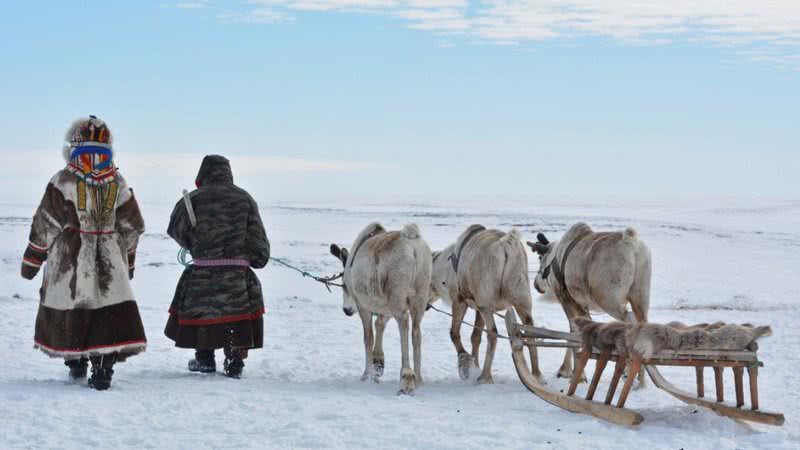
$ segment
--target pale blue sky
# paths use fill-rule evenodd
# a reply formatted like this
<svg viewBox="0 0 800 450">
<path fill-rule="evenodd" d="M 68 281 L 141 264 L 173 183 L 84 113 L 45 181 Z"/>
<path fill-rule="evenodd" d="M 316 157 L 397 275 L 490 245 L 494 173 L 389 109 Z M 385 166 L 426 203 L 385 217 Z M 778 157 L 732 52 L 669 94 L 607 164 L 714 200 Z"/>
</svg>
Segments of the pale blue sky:
<svg viewBox="0 0 800 450">
<path fill-rule="evenodd" d="M 188 185 L 202 155 L 213 152 L 229 155 L 252 189 L 269 192 L 272 199 L 347 196 L 449 196 L 466 194 L 535 196 L 545 192 L 570 196 L 673 195 L 798 196 L 800 165 L 800 5 L 795 1 L 632 2 L 615 0 L 470 1 L 456 0 L 304 0 L 162 2 L 160 1 L 29 1 L 4 4 L 0 24 L 0 99 L 0 150 L 18 163 L 0 170 L 6 181 L 24 171 L 26 183 L 43 184 L 57 165 L 63 131 L 74 117 L 93 113 L 107 120 L 115 133 L 119 161 L 133 185 L 153 182 L 153 177 L 173 177 L 168 187 Z M 160 167 L 178 164 L 181 172 Z"/>
</svg>

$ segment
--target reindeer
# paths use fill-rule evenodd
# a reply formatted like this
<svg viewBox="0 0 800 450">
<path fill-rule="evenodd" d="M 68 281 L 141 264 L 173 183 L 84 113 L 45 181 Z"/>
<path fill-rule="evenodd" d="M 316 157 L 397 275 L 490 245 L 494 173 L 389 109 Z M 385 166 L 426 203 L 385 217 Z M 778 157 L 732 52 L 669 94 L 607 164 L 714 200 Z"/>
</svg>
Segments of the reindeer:
<svg viewBox="0 0 800 450">
<path fill-rule="evenodd" d="M 471 354 L 466 351 L 461 340 L 461 322 L 464 318 L 468 307 L 466 302 L 453 302 L 450 296 L 448 285 L 456 285 L 455 274 L 452 264 L 452 259 L 455 253 L 455 243 L 442 250 L 433 254 L 433 267 L 430 292 L 431 296 L 429 303 L 431 304 L 440 299 L 449 304 L 453 315 L 450 336 L 457 352 L 459 377 L 463 380 L 469 379 L 472 369 L 480 369 L 478 359 L 484 324 L 481 314 L 476 311 L 471 340 Z"/>
<path fill-rule="evenodd" d="M 651 254 L 645 243 L 641 241 L 633 227 L 621 232 L 611 232 L 595 233 L 586 223 L 577 223 L 570 228 L 560 241 L 550 242 L 541 232 L 537 236 L 537 242 L 527 242 L 531 249 L 539 255 L 540 265 L 534 284 L 535 289 L 543 294 L 551 289 L 564 309 L 572 331 L 576 331 L 574 320 L 580 317 L 588 318 L 590 310 L 604 311 L 617 320 L 647 322 L 649 308 L 651 273 Z M 574 351 L 568 349 L 563 363 L 558 372 L 559 377 L 579 376 L 581 381 L 585 381 L 585 374 L 573 374 Z M 629 304 L 635 317 L 630 317 L 626 310 Z M 644 385 L 644 373 L 640 372 L 640 386 Z"/>
<path fill-rule="evenodd" d="M 513 307 L 526 325 L 532 325 L 532 300 L 529 286 L 528 263 L 525 249 L 518 231 L 513 230 L 509 233 L 496 230 L 489 230 L 479 225 L 471 225 L 459 238 L 457 242 L 441 252 L 434 254 L 431 294 L 431 301 L 441 298 L 449 301 L 452 306 L 451 338 L 458 354 L 459 375 L 463 379 L 468 379 L 471 368 L 479 368 L 478 357 L 482 331 L 485 323 L 488 341 L 483 370 L 477 381 L 481 384 L 493 384 L 491 367 L 496 347 L 497 335 L 494 313 Z M 468 354 L 461 343 L 460 328 L 468 306 L 477 311 L 474 330 L 472 334 L 472 355 Z M 529 347 L 533 375 L 541 379 L 536 348 Z"/>
<path fill-rule="evenodd" d="M 400 231 L 387 232 L 380 224 L 374 223 L 367 226 L 358 236 L 352 246 L 352 254 L 346 249 L 333 244 L 330 249 L 331 253 L 341 261 L 344 267 L 343 284 L 343 311 L 348 317 L 358 312 L 363 325 L 365 354 L 365 370 L 361 378 L 362 382 L 371 379 L 377 383 L 383 372 L 383 361 L 382 338 L 387 320 L 392 317 L 398 321 L 400 333 L 402 361 L 400 389 L 399 394 L 410 394 L 423 383 L 421 369 L 421 322 L 428 303 L 431 274 L 431 252 L 416 225 L 407 225 Z M 409 316 L 411 321 L 414 362 L 413 370 L 409 362 Z M 373 314 L 377 315 L 374 334 L 372 319 Z"/>
</svg>

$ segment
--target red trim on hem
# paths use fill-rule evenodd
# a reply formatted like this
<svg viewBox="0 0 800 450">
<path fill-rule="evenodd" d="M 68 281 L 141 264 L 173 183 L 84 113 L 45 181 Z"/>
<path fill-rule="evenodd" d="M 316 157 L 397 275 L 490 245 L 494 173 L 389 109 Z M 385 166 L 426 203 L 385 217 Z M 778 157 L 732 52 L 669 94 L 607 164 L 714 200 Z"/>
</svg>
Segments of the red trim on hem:
<svg viewBox="0 0 800 450">
<path fill-rule="evenodd" d="M 145 344 L 148 342 L 145 340 L 136 340 L 128 341 L 112 344 L 104 345 L 100 345 L 78 349 L 74 349 L 60 348 L 50 346 L 43 343 L 37 340 L 34 340 L 35 344 L 44 348 L 58 352 L 83 352 L 100 349 L 107 348 L 123 346 L 138 344 Z"/>
<path fill-rule="evenodd" d="M 266 313 L 266 308 L 262 308 L 261 310 L 254 313 L 249 313 L 232 316 L 228 316 L 210 319 L 182 319 L 178 318 L 178 324 L 181 325 L 198 326 L 207 325 L 211 325 L 227 323 L 258 319 Z M 178 316 L 177 312 L 171 308 L 168 313 L 173 316 Z"/>
</svg>

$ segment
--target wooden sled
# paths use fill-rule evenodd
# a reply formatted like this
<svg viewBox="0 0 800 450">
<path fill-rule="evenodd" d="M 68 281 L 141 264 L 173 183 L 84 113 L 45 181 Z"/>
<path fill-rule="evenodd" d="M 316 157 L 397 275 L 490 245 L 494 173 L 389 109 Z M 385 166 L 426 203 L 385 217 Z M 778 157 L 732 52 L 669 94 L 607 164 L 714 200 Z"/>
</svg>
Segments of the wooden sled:
<svg viewBox="0 0 800 450">
<path fill-rule="evenodd" d="M 586 414 L 620 425 L 634 426 L 644 422 L 644 417 L 636 411 L 624 408 L 633 384 L 640 370 L 645 369 L 656 387 L 686 403 L 708 408 L 721 415 L 736 419 L 780 427 L 784 422 L 783 414 L 763 411 L 759 409 L 757 380 L 758 368 L 763 366 L 754 351 L 700 351 L 661 352 L 645 362 L 635 356 L 631 359 L 629 373 L 616 404 L 612 405 L 617 388 L 628 363 L 627 355 L 619 355 L 610 351 L 599 352 L 594 349 L 580 351 L 576 374 L 582 374 L 590 358 L 597 360 L 596 369 L 584 399 L 575 396 L 578 380 L 574 377 L 566 394 L 558 393 L 549 390 L 533 376 L 523 351 L 528 346 L 556 348 L 572 348 L 576 351 L 581 350 L 581 337 L 579 333 L 566 333 L 519 324 L 513 311 L 509 310 L 505 317 L 515 368 L 523 384 L 534 394 L 551 404 L 572 412 Z M 667 381 L 658 370 L 656 366 L 673 366 L 694 367 L 696 372 L 697 390 L 696 396 L 679 389 Z M 723 370 L 729 367 L 733 370 L 736 389 L 736 406 L 724 403 Z M 615 362 L 614 373 L 604 402 L 594 400 L 603 372 L 610 361 Z M 716 401 L 705 400 L 704 367 L 712 367 L 715 375 Z M 743 373 L 748 372 L 751 404 L 749 409 L 744 408 L 744 388 Z"/>
</svg>

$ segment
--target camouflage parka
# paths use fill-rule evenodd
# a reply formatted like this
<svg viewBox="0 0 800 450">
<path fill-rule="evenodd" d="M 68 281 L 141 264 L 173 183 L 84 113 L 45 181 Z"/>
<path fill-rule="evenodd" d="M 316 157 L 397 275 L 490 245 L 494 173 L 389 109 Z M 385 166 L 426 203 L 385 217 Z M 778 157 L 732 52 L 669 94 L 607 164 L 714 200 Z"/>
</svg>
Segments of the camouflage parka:
<svg viewBox="0 0 800 450">
<path fill-rule="evenodd" d="M 263 339 L 263 315 L 265 310 L 261 284 L 251 268 L 264 268 L 269 261 L 270 246 L 256 203 L 248 193 L 234 184 L 229 161 L 222 156 L 212 155 L 204 158 L 196 180 L 198 189 L 189 194 L 197 225 L 193 227 L 184 199 L 179 200 L 173 210 L 167 232 L 180 246 L 189 250 L 194 260 L 243 259 L 251 266 L 226 266 L 202 267 L 194 264 L 186 268 L 179 281 L 172 303 L 165 333 L 180 348 L 209 349 L 227 348 L 240 349 L 262 348 Z"/>
</svg>

